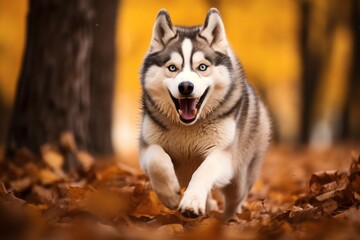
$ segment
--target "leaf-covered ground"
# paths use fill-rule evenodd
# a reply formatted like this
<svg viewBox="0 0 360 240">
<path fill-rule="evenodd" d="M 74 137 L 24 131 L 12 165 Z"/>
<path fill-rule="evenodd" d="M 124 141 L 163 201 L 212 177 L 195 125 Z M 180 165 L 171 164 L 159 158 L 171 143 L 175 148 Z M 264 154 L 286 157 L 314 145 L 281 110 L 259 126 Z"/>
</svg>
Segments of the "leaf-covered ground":
<svg viewBox="0 0 360 240">
<path fill-rule="evenodd" d="M 0 239 L 190 239 L 360 239 L 360 170 L 359 145 L 339 145 L 327 151 L 316 151 L 306 148 L 293 150 L 274 146 L 266 156 L 261 176 L 244 205 L 242 213 L 237 213 L 237 218 L 227 223 L 220 223 L 220 212 L 212 212 L 207 216 L 191 219 L 185 218 L 176 211 L 168 209 L 159 202 L 148 181 L 141 172 L 115 160 L 103 160 L 95 161 L 88 153 L 77 150 L 71 140 L 65 139 L 61 150 L 49 145 L 41 148 L 41 158 L 37 158 L 25 150 L 20 150 L 12 162 L 2 161 L 0 176 Z M 223 200 L 219 192 L 213 193 L 221 209 Z"/>
</svg>

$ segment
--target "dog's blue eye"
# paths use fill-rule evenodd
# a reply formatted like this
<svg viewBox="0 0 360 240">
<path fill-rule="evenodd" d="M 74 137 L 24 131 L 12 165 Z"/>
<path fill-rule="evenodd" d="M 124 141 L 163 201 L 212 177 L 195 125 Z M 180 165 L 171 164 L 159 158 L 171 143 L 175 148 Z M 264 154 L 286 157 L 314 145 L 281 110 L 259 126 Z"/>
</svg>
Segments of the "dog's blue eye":
<svg viewBox="0 0 360 240">
<path fill-rule="evenodd" d="M 171 72 L 176 72 L 177 70 L 176 66 L 174 65 L 170 65 L 169 67 L 168 65 L 168 70 Z"/>
<path fill-rule="evenodd" d="M 208 66 L 204 64 L 200 64 L 198 68 L 200 71 L 206 71 L 208 67 Z"/>
</svg>

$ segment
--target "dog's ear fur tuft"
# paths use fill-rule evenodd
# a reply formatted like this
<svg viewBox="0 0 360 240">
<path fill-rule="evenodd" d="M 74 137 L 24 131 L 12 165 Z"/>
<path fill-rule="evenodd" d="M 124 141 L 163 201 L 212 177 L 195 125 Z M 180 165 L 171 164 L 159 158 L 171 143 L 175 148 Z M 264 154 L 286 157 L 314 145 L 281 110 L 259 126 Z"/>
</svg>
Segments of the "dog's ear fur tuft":
<svg viewBox="0 0 360 240">
<path fill-rule="evenodd" d="M 163 10 L 160 10 L 157 16 L 153 29 L 153 33 L 150 48 L 150 52 L 154 52 L 162 50 L 164 48 L 171 38 L 175 37 L 174 27 L 173 26 L 171 21 L 170 16 L 166 10 L 162 9 Z"/>
<path fill-rule="evenodd" d="M 221 16 L 219 12 L 216 8 L 211 8 L 208 12 L 203 26 L 201 30 L 200 31 L 200 35 L 205 38 L 212 48 L 218 51 L 225 52 L 227 52 L 226 51 L 228 47 L 228 43 L 225 31 L 224 25 L 222 21 Z"/>
</svg>

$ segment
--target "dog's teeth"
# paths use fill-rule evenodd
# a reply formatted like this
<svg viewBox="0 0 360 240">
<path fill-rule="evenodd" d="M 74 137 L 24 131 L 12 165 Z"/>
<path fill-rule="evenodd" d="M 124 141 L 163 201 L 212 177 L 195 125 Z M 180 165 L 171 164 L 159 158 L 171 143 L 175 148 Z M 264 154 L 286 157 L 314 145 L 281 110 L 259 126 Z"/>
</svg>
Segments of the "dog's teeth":
<svg viewBox="0 0 360 240">
<path fill-rule="evenodd" d="M 192 115 L 196 115 L 197 111 L 196 107 L 195 109 L 192 109 L 191 111 Z"/>
<path fill-rule="evenodd" d="M 183 111 L 182 113 L 182 110 L 179 109 L 178 111 L 179 115 L 182 115 Z"/>
</svg>

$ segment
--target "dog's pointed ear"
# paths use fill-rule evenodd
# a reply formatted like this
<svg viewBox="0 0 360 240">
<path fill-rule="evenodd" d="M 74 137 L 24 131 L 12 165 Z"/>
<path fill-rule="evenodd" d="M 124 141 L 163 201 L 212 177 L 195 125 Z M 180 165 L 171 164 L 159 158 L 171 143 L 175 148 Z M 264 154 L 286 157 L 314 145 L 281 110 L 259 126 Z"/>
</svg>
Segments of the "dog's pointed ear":
<svg viewBox="0 0 360 240">
<path fill-rule="evenodd" d="M 227 52 L 226 51 L 228 47 L 228 43 L 225 31 L 224 25 L 219 12 L 216 8 L 211 8 L 208 12 L 203 26 L 201 30 L 200 31 L 200 35 L 205 38 L 212 48 L 218 51 L 225 52 Z"/>
<path fill-rule="evenodd" d="M 175 33 L 174 28 L 171 21 L 170 16 L 166 10 L 162 9 L 163 10 L 160 10 L 157 16 L 153 29 L 153 33 L 150 48 L 150 52 L 154 52 L 162 50 L 165 47 L 169 40 L 175 36 Z"/>
</svg>

